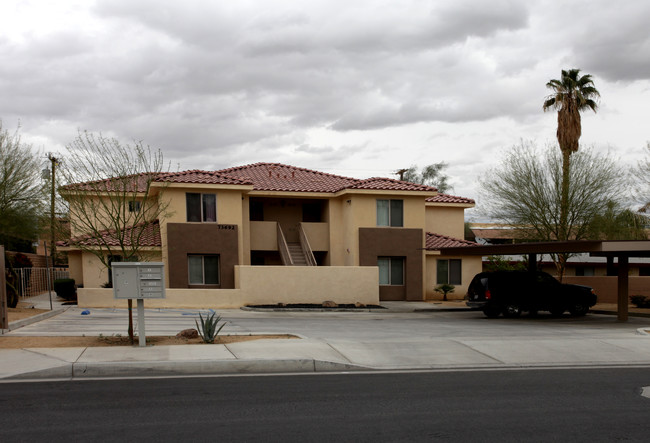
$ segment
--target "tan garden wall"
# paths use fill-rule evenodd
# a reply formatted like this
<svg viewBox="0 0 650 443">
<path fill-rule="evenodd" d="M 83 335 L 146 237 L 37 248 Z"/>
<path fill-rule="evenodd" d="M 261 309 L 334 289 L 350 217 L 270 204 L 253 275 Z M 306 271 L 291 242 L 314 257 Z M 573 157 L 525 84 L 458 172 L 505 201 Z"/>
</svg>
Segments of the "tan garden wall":
<svg viewBox="0 0 650 443">
<path fill-rule="evenodd" d="M 599 303 L 617 303 L 617 277 L 612 276 L 578 277 L 570 277 L 565 276 L 562 283 L 578 284 L 593 287 L 597 295 Z M 631 276 L 629 279 L 629 295 L 641 295 L 650 296 L 650 277 L 645 277 Z"/>
<path fill-rule="evenodd" d="M 237 266 L 235 270 L 236 287 L 242 290 L 242 298 L 249 304 L 286 303 L 321 303 L 326 300 L 330 300 L 340 304 L 347 303 L 379 304 L 378 268 L 374 266 L 370 267 L 338 267 L 326 266 L 316 267 L 294 266 Z"/>
<path fill-rule="evenodd" d="M 145 300 L 145 308 L 191 308 L 196 309 L 211 308 L 218 309 L 237 308 L 251 304 L 304 303 L 321 303 L 329 299 L 339 304 L 350 303 L 379 304 L 378 271 L 377 267 L 305 267 L 277 266 L 235 266 L 236 289 L 166 289 L 166 298 Z M 78 292 L 78 306 L 86 308 L 127 308 L 127 300 L 114 300 L 112 289 L 80 288 Z"/>
</svg>

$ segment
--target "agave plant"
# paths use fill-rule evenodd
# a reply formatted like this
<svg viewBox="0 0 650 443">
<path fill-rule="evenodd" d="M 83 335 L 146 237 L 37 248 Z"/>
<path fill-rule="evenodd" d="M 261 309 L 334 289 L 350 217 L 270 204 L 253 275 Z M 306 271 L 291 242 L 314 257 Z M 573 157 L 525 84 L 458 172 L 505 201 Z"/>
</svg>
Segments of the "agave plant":
<svg viewBox="0 0 650 443">
<path fill-rule="evenodd" d="M 214 343 L 214 341 L 217 336 L 226 323 L 225 320 L 219 327 L 219 322 L 221 321 L 221 317 L 215 311 L 210 314 L 206 315 L 206 319 L 202 317 L 201 313 L 199 313 L 200 323 L 196 320 L 195 321 L 199 334 L 205 343 Z"/>
</svg>

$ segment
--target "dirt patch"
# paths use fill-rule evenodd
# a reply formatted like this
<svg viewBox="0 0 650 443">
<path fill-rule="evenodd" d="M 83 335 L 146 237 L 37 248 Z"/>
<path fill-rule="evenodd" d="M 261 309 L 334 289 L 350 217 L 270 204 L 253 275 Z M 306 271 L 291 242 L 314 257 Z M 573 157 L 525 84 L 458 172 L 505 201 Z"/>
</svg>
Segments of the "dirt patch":
<svg viewBox="0 0 650 443">
<path fill-rule="evenodd" d="M 16 308 L 7 308 L 7 315 L 9 323 L 20 320 L 27 318 L 50 311 L 45 309 L 36 309 L 32 308 L 30 304 L 19 302 Z"/>
<path fill-rule="evenodd" d="M 128 336 L 98 336 L 94 337 L 84 336 L 59 336 L 55 337 L 35 336 L 0 336 L 0 349 L 40 348 L 79 347 L 131 346 Z M 279 334 L 275 335 L 226 335 L 217 337 L 214 344 L 227 344 L 253 340 L 266 339 L 299 339 L 295 336 L 286 334 Z M 204 343 L 201 338 L 190 339 L 180 338 L 173 336 L 146 336 L 147 345 L 161 346 L 168 345 L 209 345 Z M 135 346 L 138 346 L 138 339 L 136 336 L 135 341 Z"/>
</svg>

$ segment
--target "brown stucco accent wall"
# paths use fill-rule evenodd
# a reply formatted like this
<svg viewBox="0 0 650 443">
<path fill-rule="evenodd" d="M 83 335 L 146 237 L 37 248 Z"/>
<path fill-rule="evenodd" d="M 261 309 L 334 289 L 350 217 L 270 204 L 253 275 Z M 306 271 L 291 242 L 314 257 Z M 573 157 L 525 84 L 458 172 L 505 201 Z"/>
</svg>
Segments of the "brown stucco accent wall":
<svg viewBox="0 0 650 443">
<path fill-rule="evenodd" d="M 380 300 L 423 300 L 423 229 L 393 228 L 359 228 L 359 265 L 364 266 L 377 266 L 377 258 L 382 256 L 405 257 L 405 286 L 379 286 Z"/>
<path fill-rule="evenodd" d="M 234 289 L 234 266 L 238 264 L 239 255 L 238 246 L 238 227 L 234 225 L 221 225 L 213 223 L 167 223 L 167 237 L 169 268 L 169 288 L 188 288 L 188 254 L 219 254 L 220 266 L 220 285 L 212 287 Z"/>
</svg>

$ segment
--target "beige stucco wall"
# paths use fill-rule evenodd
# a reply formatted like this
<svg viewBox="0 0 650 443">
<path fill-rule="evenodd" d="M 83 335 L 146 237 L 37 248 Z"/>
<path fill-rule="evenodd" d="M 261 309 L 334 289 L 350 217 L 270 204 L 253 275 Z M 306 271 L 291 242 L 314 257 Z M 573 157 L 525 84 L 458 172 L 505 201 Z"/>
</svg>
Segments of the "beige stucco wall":
<svg viewBox="0 0 650 443">
<path fill-rule="evenodd" d="M 100 288 L 102 284 L 108 283 L 108 270 L 102 263 L 97 256 L 89 252 L 82 252 L 80 260 L 75 262 L 74 270 L 71 262 L 70 267 L 71 272 L 77 273 L 76 267 L 80 264 L 82 271 L 82 280 L 85 288 Z M 139 255 L 139 260 L 152 262 L 161 261 L 162 257 L 160 251 L 142 251 Z M 78 285 L 79 282 L 75 280 Z"/>
<path fill-rule="evenodd" d="M 235 308 L 250 304 L 303 303 L 321 303 L 327 300 L 343 303 L 379 304 L 378 271 L 377 267 L 301 267 L 279 266 L 235 266 L 236 289 L 166 289 L 166 299 L 156 300 L 145 300 L 145 307 L 190 308 Z M 126 307 L 126 301 L 113 299 L 113 292 L 109 289 L 91 288 L 78 290 L 78 306 L 83 307 Z"/>
<path fill-rule="evenodd" d="M 75 284 L 80 285 L 84 284 L 83 276 L 82 255 L 81 251 L 72 251 L 68 253 L 68 266 L 70 278 L 75 279 Z"/>
<path fill-rule="evenodd" d="M 451 206 L 431 206 L 427 205 L 426 210 L 426 231 L 429 232 L 452 237 L 460 239 L 464 238 L 464 208 Z"/>
<path fill-rule="evenodd" d="M 179 187 L 175 185 L 171 185 L 164 189 L 163 199 L 168 203 L 168 208 L 169 215 L 161 223 L 161 235 L 163 239 L 167 239 L 166 223 L 187 223 L 186 204 L 186 193 L 190 192 L 199 193 L 216 193 L 217 219 L 216 224 L 229 224 L 238 226 L 238 235 L 239 251 L 244 251 L 244 216 L 246 212 L 242 206 L 242 189 L 215 189 L 214 186 L 204 185 L 203 186 L 197 185 Z M 240 252 L 239 263 L 243 263 L 243 253 Z M 167 264 L 166 255 L 163 261 Z"/>
<path fill-rule="evenodd" d="M 339 225 L 343 233 L 333 244 L 341 246 L 344 252 L 344 266 L 359 266 L 359 237 L 358 232 L 360 227 L 377 227 L 377 199 L 400 199 L 404 201 L 403 218 L 403 228 L 418 228 L 422 229 L 425 223 L 424 196 L 410 196 L 373 193 L 362 194 L 346 194 L 341 199 L 340 208 L 341 224 L 337 224 L 335 219 L 330 221 L 331 230 L 335 230 Z M 424 232 L 423 234 L 423 245 L 424 243 Z"/>
<path fill-rule="evenodd" d="M 250 246 L 251 250 L 268 251 L 273 251 L 278 250 L 277 235 L 277 222 L 273 221 L 249 221 L 250 229 Z"/>
<path fill-rule="evenodd" d="M 218 289 L 220 290 L 208 289 L 204 290 L 198 289 L 166 289 L 166 299 L 148 299 L 144 300 L 145 309 L 166 308 L 217 309 L 228 309 L 241 307 L 241 291 L 237 289 Z M 127 309 L 127 299 L 114 299 L 113 293 L 113 289 L 89 288 L 78 289 L 78 306 L 85 308 L 118 308 Z"/>
<path fill-rule="evenodd" d="M 78 197 L 70 197 L 73 202 L 70 208 L 70 215 L 71 221 L 70 226 L 72 238 L 87 233 L 81 229 L 89 223 L 96 227 L 104 226 L 109 229 L 113 227 L 114 223 L 110 221 L 116 217 L 116 208 L 113 208 L 114 202 L 110 202 L 109 197 L 105 196 L 97 196 L 91 197 L 85 196 L 84 200 L 83 215 L 76 212 L 80 205 L 75 202 Z M 141 210 L 146 211 L 155 217 L 159 209 L 158 200 L 159 197 L 158 190 L 152 190 L 147 201 L 144 200 L 141 194 L 133 200 L 141 202 Z M 121 215 L 127 218 L 121 222 L 128 226 L 143 221 L 146 217 L 139 213 L 131 213 L 127 210 Z M 127 204 L 130 200 L 130 196 L 119 196 L 123 203 Z M 79 220 L 88 220 L 83 223 Z M 107 213 L 106 208 L 110 208 Z"/>
<path fill-rule="evenodd" d="M 301 224 L 311 247 L 313 251 L 328 251 L 330 246 L 329 239 L 329 223 L 302 222 Z"/>
<path fill-rule="evenodd" d="M 274 303 L 321 303 L 327 300 L 331 300 L 337 303 L 348 303 L 379 304 L 378 267 L 303 267 L 281 266 L 240 266 L 235 268 L 236 286 L 242 290 L 244 299 L 251 304 Z"/>
<path fill-rule="evenodd" d="M 467 291 L 469 285 L 474 276 L 482 271 L 482 261 L 481 257 L 464 257 L 460 256 L 452 257 L 430 254 L 426 254 L 426 293 L 426 299 L 431 300 L 442 300 L 443 296 L 433 290 L 437 286 L 437 259 L 462 259 L 461 270 L 462 285 L 455 285 L 455 289 L 453 293 L 448 294 L 447 298 L 450 300 L 458 300 L 463 299 Z"/>
</svg>

